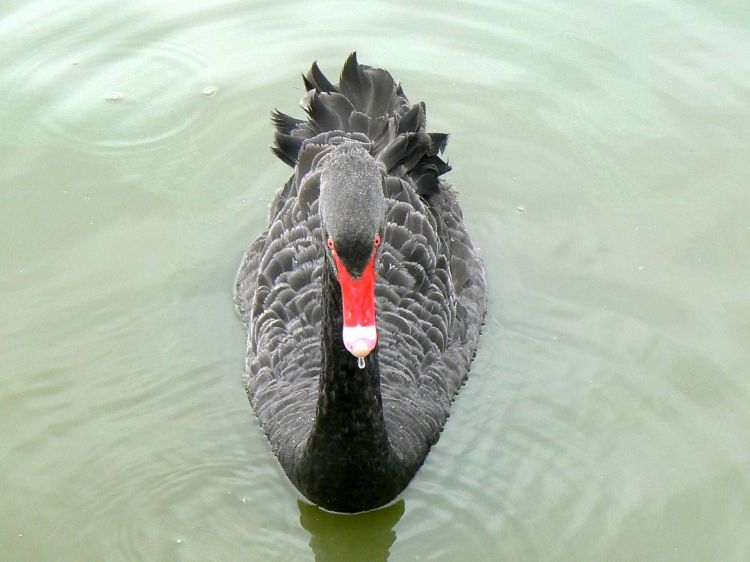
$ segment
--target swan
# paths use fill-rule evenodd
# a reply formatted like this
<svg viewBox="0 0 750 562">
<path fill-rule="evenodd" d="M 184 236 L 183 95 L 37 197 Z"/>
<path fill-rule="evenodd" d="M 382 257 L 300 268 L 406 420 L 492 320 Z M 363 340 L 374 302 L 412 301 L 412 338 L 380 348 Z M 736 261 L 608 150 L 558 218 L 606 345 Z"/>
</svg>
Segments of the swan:
<svg viewBox="0 0 750 562">
<path fill-rule="evenodd" d="M 440 158 L 448 140 L 447 134 L 426 132 L 425 103 L 410 104 L 400 84 L 385 70 L 357 63 L 356 51 L 346 59 L 338 86 L 329 81 L 315 62 L 303 79 L 306 93 L 302 101 L 308 119 L 300 120 L 274 110 L 274 153 L 294 170 L 288 181 L 278 190 L 270 206 L 268 226 L 246 249 L 235 284 L 235 304 L 248 332 L 244 381 L 250 402 L 284 472 L 299 491 L 314 504 L 334 512 L 360 512 L 384 506 L 401 493 L 419 469 L 446 422 L 452 400 L 467 376 L 486 310 L 486 284 L 483 264 L 464 226 L 456 191 L 440 177 L 451 168 Z"/>
</svg>

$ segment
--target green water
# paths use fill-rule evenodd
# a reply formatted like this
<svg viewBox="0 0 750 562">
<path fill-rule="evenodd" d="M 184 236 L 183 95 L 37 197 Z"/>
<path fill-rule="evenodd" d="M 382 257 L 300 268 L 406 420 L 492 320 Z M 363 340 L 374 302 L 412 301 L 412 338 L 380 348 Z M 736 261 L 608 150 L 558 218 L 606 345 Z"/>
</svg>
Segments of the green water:
<svg viewBox="0 0 750 562">
<path fill-rule="evenodd" d="M 0 10 L 0 559 L 11 561 L 177 560 L 324 561 L 747 561 L 750 556 L 750 10 L 746 1 L 548 2 L 248 2 L 46 1 L 7 2 Z M 315 58 L 333 78 L 354 48 L 363 62 L 391 69 L 413 101 L 426 100 L 431 131 L 451 131 L 449 178 L 461 192 L 467 224 L 486 261 L 491 301 L 477 360 L 438 445 L 399 502 L 386 510 L 353 517 L 329 515 L 300 501 L 275 460 L 244 396 L 241 379 L 246 344 L 230 298 L 234 275 L 245 246 L 262 229 L 268 201 L 289 170 L 271 155 L 269 113 L 273 106 L 300 116 L 301 74 Z"/>
</svg>

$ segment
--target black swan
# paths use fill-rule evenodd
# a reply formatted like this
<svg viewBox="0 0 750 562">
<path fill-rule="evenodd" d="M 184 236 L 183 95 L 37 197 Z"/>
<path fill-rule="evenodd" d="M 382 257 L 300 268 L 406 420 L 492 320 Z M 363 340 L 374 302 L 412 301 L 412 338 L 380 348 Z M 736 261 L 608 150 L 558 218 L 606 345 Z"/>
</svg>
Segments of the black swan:
<svg viewBox="0 0 750 562">
<path fill-rule="evenodd" d="M 333 512 L 359 512 L 386 505 L 404 489 L 424 461 L 448 417 L 451 402 L 466 377 L 475 350 L 486 308 L 486 289 L 483 266 L 466 230 L 455 190 L 438 177 L 451 169 L 439 156 L 447 142 L 447 134 L 426 132 L 425 103 L 410 105 L 402 89 L 387 71 L 359 64 L 353 52 L 344 65 L 339 85 L 331 84 L 315 63 L 303 80 L 307 92 L 302 102 L 309 119 L 299 120 L 274 110 L 271 118 L 276 129 L 273 152 L 294 170 L 271 204 L 268 228 L 246 250 L 236 281 L 235 302 L 248 330 L 245 382 L 250 401 L 280 463 L 292 483 L 311 501 Z"/>
</svg>

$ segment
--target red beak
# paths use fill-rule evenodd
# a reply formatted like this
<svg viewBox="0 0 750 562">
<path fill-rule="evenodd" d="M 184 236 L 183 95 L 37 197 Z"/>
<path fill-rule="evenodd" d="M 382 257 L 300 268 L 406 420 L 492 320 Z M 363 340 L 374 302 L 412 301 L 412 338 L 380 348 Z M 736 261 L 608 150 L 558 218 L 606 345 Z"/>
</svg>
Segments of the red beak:
<svg viewBox="0 0 750 562">
<path fill-rule="evenodd" d="M 377 334 L 375 316 L 375 251 L 359 279 L 354 279 L 343 264 L 338 256 L 334 253 L 342 295 L 343 319 L 343 338 L 345 346 L 355 357 L 364 358 L 374 349 L 377 343 Z"/>
</svg>

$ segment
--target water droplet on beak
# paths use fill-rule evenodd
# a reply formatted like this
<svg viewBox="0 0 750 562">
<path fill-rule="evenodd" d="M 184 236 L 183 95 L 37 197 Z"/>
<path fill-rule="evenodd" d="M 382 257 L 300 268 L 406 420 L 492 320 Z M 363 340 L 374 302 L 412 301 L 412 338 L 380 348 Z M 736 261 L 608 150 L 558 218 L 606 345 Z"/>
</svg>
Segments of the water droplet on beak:
<svg viewBox="0 0 750 562">
<path fill-rule="evenodd" d="M 363 357 L 358 357 L 358 363 L 357 361 L 358 366 L 360 369 L 364 369 L 365 367 L 365 358 Z"/>
</svg>

